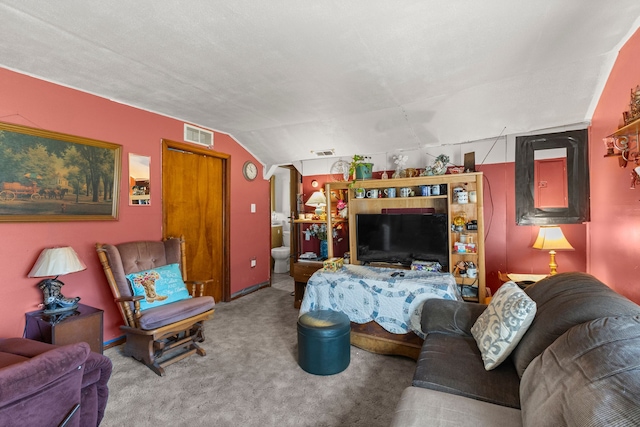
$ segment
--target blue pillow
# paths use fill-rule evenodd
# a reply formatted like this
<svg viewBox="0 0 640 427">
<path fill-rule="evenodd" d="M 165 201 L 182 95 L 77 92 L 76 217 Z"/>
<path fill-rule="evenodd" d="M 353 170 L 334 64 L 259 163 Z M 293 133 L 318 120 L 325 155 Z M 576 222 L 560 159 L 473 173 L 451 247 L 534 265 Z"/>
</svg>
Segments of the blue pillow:
<svg viewBox="0 0 640 427">
<path fill-rule="evenodd" d="M 184 283 L 178 264 L 172 264 L 127 275 L 126 277 L 130 284 L 134 295 L 146 297 L 140 301 L 140 308 L 143 310 L 186 299 L 191 297 Z"/>
</svg>

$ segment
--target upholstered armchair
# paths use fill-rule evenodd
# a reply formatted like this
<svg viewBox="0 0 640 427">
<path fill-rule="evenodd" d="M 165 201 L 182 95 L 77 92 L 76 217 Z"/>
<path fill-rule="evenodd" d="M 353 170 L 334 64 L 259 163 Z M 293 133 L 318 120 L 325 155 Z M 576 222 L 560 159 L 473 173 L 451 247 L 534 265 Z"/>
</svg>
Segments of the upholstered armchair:
<svg viewBox="0 0 640 427">
<path fill-rule="evenodd" d="M 166 366 L 183 359 L 191 354 L 206 355 L 205 351 L 197 343 L 204 341 L 204 322 L 213 316 L 215 301 L 211 296 L 203 296 L 204 282 L 187 282 L 185 245 L 183 238 L 170 238 L 163 241 L 143 241 L 124 243 L 116 245 L 104 244 L 97 244 L 96 248 L 108 282 L 125 324 L 120 329 L 127 335 L 123 353 L 139 360 L 159 375 L 164 375 Z"/>
<path fill-rule="evenodd" d="M 80 343 L 58 346 L 22 338 L 0 339 L 0 426 L 6 427 L 31 426 L 47 427 L 51 426 L 82 427 L 98 426 L 103 418 L 109 394 L 107 384 L 111 374 L 112 366 L 110 359 L 105 356 L 90 351 L 88 343 Z"/>
</svg>

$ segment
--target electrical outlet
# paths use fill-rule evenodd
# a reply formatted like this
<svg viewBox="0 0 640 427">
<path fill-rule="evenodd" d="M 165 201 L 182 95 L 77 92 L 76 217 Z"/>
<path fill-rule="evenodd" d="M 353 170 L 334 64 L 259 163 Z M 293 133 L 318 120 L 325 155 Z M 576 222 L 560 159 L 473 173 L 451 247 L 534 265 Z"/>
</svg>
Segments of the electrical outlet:
<svg viewBox="0 0 640 427">
<path fill-rule="evenodd" d="M 253 268 L 256 266 L 256 259 L 251 259 L 250 264 L 252 269 Z"/>
</svg>

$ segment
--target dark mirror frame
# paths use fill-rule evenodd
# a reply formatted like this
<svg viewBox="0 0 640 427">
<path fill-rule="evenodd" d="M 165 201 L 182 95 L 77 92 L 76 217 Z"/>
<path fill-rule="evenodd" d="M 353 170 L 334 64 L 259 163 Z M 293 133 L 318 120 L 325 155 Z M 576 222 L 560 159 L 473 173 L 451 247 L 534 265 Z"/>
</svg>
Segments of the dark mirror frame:
<svg viewBox="0 0 640 427">
<path fill-rule="evenodd" d="M 573 224 L 582 223 L 590 220 L 588 154 L 588 134 L 587 129 L 547 134 L 516 137 L 515 167 L 516 225 L 540 225 Z M 534 201 L 534 188 L 535 184 L 534 173 L 534 152 L 539 149 L 566 148 L 567 152 L 567 166 L 568 208 L 535 208 Z"/>
</svg>

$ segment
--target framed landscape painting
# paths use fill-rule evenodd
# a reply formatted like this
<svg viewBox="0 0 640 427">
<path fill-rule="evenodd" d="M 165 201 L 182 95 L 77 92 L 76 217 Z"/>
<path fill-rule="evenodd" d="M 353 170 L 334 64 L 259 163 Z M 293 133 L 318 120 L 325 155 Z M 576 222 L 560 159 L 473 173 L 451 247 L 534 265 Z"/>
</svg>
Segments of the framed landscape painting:
<svg viewBox="0 0 640 427">
<path fill-rule="evenodd" d="M 116 144 L 22 126 L 0 123 L 0 222 L 30 222 L 102 220 L 117 220 L 122 147 Z"/>
</svg>

